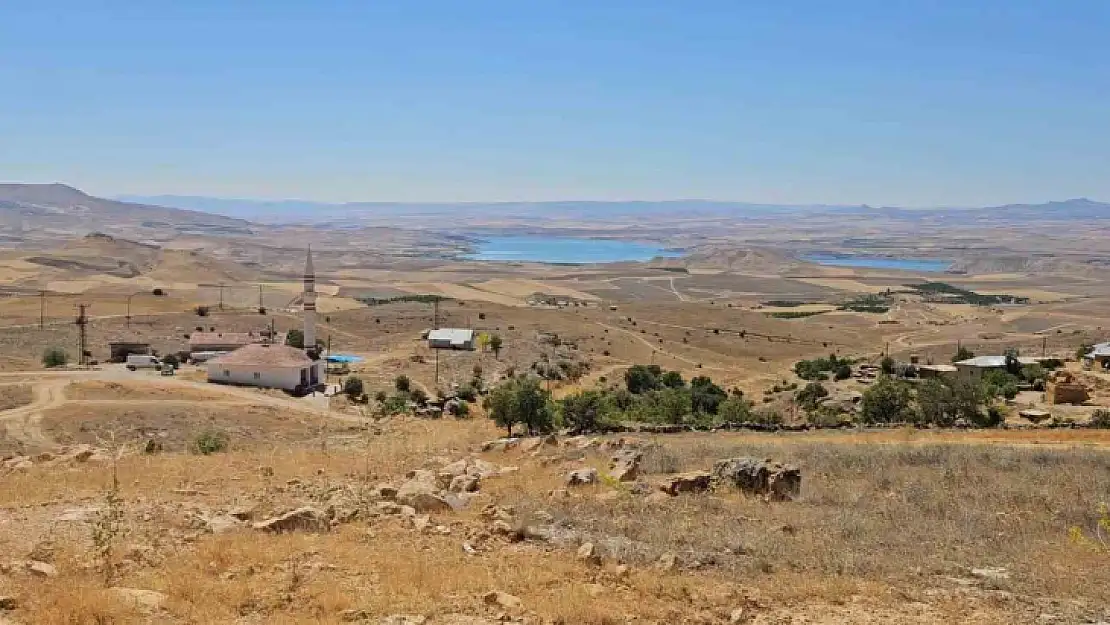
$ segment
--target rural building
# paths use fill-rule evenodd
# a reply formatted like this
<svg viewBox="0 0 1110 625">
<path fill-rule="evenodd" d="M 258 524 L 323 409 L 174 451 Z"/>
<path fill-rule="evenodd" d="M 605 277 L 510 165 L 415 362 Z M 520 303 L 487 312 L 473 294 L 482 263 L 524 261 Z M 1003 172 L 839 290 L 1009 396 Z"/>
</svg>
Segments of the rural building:
<svg viewBox="0 0 1110 625">
<path fill-rule="evenodd" d="M 446 329 L 441 329 L 431 330 L 427 335 L 428 346 L 433 349 L 475 350 L 475 334 L 474 330 L 468 329 Z"/>
<path fill-rule="evenodd" d="M 957 377 L 959 370 L 956 365 L 944 364 L 928 364 L 917 366 L 918 374 L 920 378 L 925 379 L 936 378 L 953 379 Z"/>
<path fill-rule="evenodd" d="M 271 342 L 269 330 L 260 332 L 196 332 L 191 334 L 189 338 L 190 352 L 230 352 L 248 345 L 262 343 Z M 282 344 L 286 341 L 284 334 L 278 333 L 272 342 Z"/>
<path fill-rule="evenodd" d="M 997 356 L 980 356 L 961 361 L 955 363 L 960 379 L 976 382 L 980 380 L 987 371 L 1005 369 L 1006 363 L 1006 356 L 1001 355 Z M 1039 364 L 1040 358 L 1019 357 L 1018 360 L 1022 365 Z"/>
<path fill-rule="evenodd" d="M 1085 386 L 1078 381 L 1069 371 L 1056 371 L 1047 380 L 1045 397 L 1047 403 L 1051 405 L 1064 404 L 1081 405 L 1089 399 L 1089 394 Z"/>
<path fill-rule="evenodd" d="M 284 345 L 272 344 L 250 344 L 206 362 L 209 382 L 267 388 L 277 388 L 292 392 L 305 392 L 323 383 L 325 362 L 321 360 L 313 360 L 303 350 Z"/>
<path fill-rule="evenodd" d="M 1084 358 L 1085 364 L 1089 367 L 1095 365 L 1104 368 L 1110 367 L 1110 342 L 1093 345 L 1091 350 Z"/>
<path fill-rule="evenodd" d="M 145 342 L 131 341 L 117 341 L 108 343 L 110 352 L 109 361 L 117 363 L 125 362 L 128 355 L 152 355 L 151 345 Z"/>
</svg>

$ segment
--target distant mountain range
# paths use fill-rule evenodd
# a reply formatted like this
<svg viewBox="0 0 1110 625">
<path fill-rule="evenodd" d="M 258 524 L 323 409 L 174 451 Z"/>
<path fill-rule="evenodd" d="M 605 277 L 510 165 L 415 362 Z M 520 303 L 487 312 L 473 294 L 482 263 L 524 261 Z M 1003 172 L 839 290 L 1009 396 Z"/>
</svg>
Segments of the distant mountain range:
<svg viewBox="0 0 1110 625">
<path fill-rule="evenodd" d="M 927 208 L 877 207 L 863 205 L 787 205 L 701 200 L 697 199 L 662 201 L 561 201 L 527 202 L 417 203 L 371 202 L 329 203 L 299 200 L 261 200 L 171 195 L 146 196 L 126 195 L 115 198 L 122 201 L 192 210 L 263 223 L 324 223 L 346 220 L 444 215 L 455 215 L 501 217 L 556 216 L 567 219 L 606 219 L 657 214 L 715 217 L 768 216 L 813 213 L 873 214 L 908 220 L 949 216 L 961 219 L 995 218 L 1001 221 L 1022 221 L 1110 219 L 1110 204 L 1083 198 L 1037 204 L 1018 204 L 984 207 L 949 207 Z"/>
</svg>

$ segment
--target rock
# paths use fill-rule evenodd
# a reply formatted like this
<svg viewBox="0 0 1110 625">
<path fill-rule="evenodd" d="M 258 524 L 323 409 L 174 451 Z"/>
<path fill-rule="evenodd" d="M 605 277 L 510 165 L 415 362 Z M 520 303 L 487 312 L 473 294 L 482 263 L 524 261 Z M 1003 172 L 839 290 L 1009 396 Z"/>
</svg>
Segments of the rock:
<svg viewBox="0 0 1110 625">
<path fill-rule="evenodd" d="M 22 458 L 16 458 L 6 464 L 9 469 L 23 471 L 33 468 L 34 464 L 30 459 Z"/>
<path fill-rule="evenodd" d="M 302 507 L 280 516 L 265 520 L 254 524 L 253 529 L 274 533 L 283 533 L 297 531 L 324 532 L 330 528 L 330 516 L 313 507 Z"/>
<path fill-rule="evenodd" d="M 517 536 L 518 534 L 511 524 L 503 520 L 495 520 L 490 525 L 489 529 L 491 534 L 498 536 L 510 537 Z"/>
<path fill-rule="evenodd" d="M 161 610 L 168 598 L 165 594 L 156 591 L 121 587 L 114 587 L 109 590 L 123 602 L 129 604 L 145 614 L 150 614 Z"/>
<path fill-rule="evenodd" d="M 237 530 L 242 527 L 242 522 L 238 519 L 229 515 L 213 515 L 202 517 L 203 525 L 205 530 L 215 535 L 226 534 Z"/>
<path fill-rule="evenodd" d="M 398 495 L 398 488 L 389 484 L 382 483 L 376 486 L 372 491 L 372 495 L 379 499 L 393 501 L 397 499 Z"/>
<path fill-rule="evenodd" d="M 449 474 L 453 477 L 459 476 L 467 474 L 469 464 L 466 459 L 462 459 L 455 462 L 448 464 L 440 469 L 440 472 Z"/>
<path fill-rule="evenodd" d="M 499 621 L 495 621 L 484 618 L 458 614 L 448 614 L 436 618 L 435 625 L 500 625 Z"/>
<path fill-rule="evenodd" d="M 476 457 L 470 464 L 467 470 L 467 474 L 476 476 L 482 479 L 496 477 L 506 472 L 505 470 L 489 462 Z"/>
<path fill-rule="evenodd" d="M 493 452 L 498 451 L 505 452 L 516 447 L 520 444 L 520 438 L 503 438 L 484 443 L 481 447 L 482 452 Z"/>
<path fill-rule="evenodd" d="M 547 435 L 549 436 L 531 438 L 521 441 L 519 447 L 522 453 L 537 453 L 544 447 L 554 447 L 558 446 L 558 438 L 554 435 Z"/>
<path fill-rule="evenodd" d="M 614 567 L 612 571 L 613 575 L 619 579 L 623 579 L 629 576 L 631 571 L 630 566 L 623 564 L 619 564 Z"/>
<path fill-rule="evenodd" d="M 402 513 L 402 506 L 392 501 L 381 501 L 376 504 L 376 509 L 381 513 L 387 515 L 397 515 Z"/>
<path fill-rule="evenodd" d="M 70 508 L 64 511 L 62 514 L 55 518 L 55 522 L 84 522 L 89 520 L 100 511 L 100 506 L 83 506 L 85 507 Z"/>
<path fill-rule="evenodd" d="M 0 595 L 0 610 L 9 611 L 15 610 L 18 606 L 17 600 L 12 596 Z"/>
<path fill-rule="evenodd" d="M 451 511 L 453 509 L 449 502 L 444 498 L 434 494 L 424 493 L 419 493 L 408 499 L 408 503 L 416 512 L 423 513 L 437 513 Z"/>
<path fill-rule="evenodd" d="M 585 588 L 586 593 L 595 598 L 602 596 L 608 592 L 605 586 L 595 583 L 585 584 L 584 590 Z"/>
<path fill-rule="evenodd" d="M 1010 579 L 1010 574 L 1007 569 L 1000 567 L 985 567 L 983 568 L 972 568 L 969 572 L 972 577 L 980 580 L 992 582 L 1002 582 Z"/>
<path fill-rule="evenodd" d="M 480 479 L 477 475 L 458 475 L 452 479 L 448 489 L 451 493 L 474 492 L 479 491 Z"/>
<path fill-rule="evenodd" d="M 620 500 L 623 494 L 618 490 L 611 490 L 605 492 L 599 493 L 594 497 L 596 501 L 603 503 L 611 503 Z"/>
<path fill-rule="evenodd" d="M 732 611 L 729 618 L 729 625 L 737 625 L 745 622 L 749 619 L 746 611 L 742 606 Z"/>
<path fill-rule="evenodd" d="M 611 478 L 619 482 L 632 482 L 636 480 L 639 474 L 639 470 L 643 457 L 643 453 L 636 449 L 622 449 L 612 456 L 609 469 L 609 474 Z"/>
<path fill-rule="evenodd" d="M 672 553 L 665 553 L 659 558 L 655 564 L 655 569 L 662 571 L 671 571 L 675 569 L 678 563 L 676 555 Z"/>
<path fill-rule="evenodd" d="M 44 562 L 36 561 L 29 561 L 26 565 L 26 570 L 33 575 L 46 578 L 53 578 L 57 576 L 57 569 L 52 565 Z"/>
<path fill-rule="evenodd" d="M 242 506 L 237 506 L 232 508 L 227 512 L 228 516 L 243 522 L 249 521 L 253 519 L 255 515 L 255 505 L 244 505 Z"/>
<path fill-rule="evenodd" d="M 573 471 L 567 474 L 565 481 L 567 487 L 571 487 L 581 485 L 589 485 L 596 484 L 598 480 L 598 473 L 597 469 L 591 468 L 586 468 Z"/>
<path fill-rule="evenodd" d="M 666 504 L 672 500 L 672 496 L 665 492 L 657 491 L 647 496 L 644 500 L 645 504 L 656 505 Z"/>
<path fill-rule="evenodd" d="M 163 451 L 163 442 L 154 438 L 149 438 L 143 446 L 143 453 L 147 455 L 152 455 L 160 453 Z"/>
<path fill-rule="evenodd" d="M 499 591 L 492 591 L 483 596 L 483 600 L 486 605 L 499 607 L 510 610 L 521 608 L 522 602 L 518 597 Z"/>
<path fill-rule="evenodd" d="M 380 620 L 378 625 L 423 625 L 428 622 L 427 617 L 419 615 L 391 615 Z"/>
<path fill-rule="evenodd" d="M 371 615 L 368 611 L 359 609 L 344 609 L 339 614 L 340 620 L 344 622 L 353 622 L 366 621 L 373 617 Z M 382 621 L 383 623 L 388 621 Z"/>
<path fill-rule="evenodd" d="M 701 493 L 709 490 L 713 476 L 710 472 L 693 472 L 669 476 L 659 487 L 661 491 L 669 495 L 674 496 L 685 493 Z"/>
<path fill-rule="evenodd" d="M 81 445 L 69 452 L 68 457 L 75 462 L 82 463 L 86 462 L 94 456 L 95 452 L 87 445 Z"/>
<path fill-rule="evenodd" d="M 43 452 L 35 456 L 34 460 L 35 462 L 44 463 L 49 462 L 55 459 L 55 455 L 49 452 Z"/>
<path fill-rule="evenodd" d="M 411 517 L 411 520 L 413 527 L 417 532 L 423 532 L 429 528 L 431 523 L 431 519 L 429 515 L 418 515 Z"/>
<path fill-rule="evenodd" d="M 593 543 L 586 542 L 580 546 L 577 552 L 577 559 L 592 565 L 600 565 L 602 561 L 601 557 Z"/>
<path fill-rule="evenodd" d="M 733 486 L 746 493 L 764 496 L 769 499 L 778 501 L 791 500 L 799 496 L 801 487 L 801 470 L 793 465 L 785 465 L 768 460 L 741 457 L 716 461 L 712 472 L 715 479 L 722 483 Z"/>
<path fill-rule="evenodd" d="M 552 490 L 549 494 L 549 498 L 555 500 L 566 500 L 571 498 L 571 494 L 566 488 L 561 488 Z"/>
</svg>

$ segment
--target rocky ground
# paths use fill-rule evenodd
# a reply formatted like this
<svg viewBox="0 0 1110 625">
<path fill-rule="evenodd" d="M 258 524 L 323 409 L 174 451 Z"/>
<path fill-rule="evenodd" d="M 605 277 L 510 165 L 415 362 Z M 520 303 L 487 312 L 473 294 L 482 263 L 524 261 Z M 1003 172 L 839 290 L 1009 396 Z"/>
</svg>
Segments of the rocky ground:
<svg viewBox="0 0 1110 625">
<path fill-rule="evenodd" d="M 402 419 L 374 423 L 357 435 L 322 436 L 312 444 L 201 455 L 162 452 L 136 444 L 118 448 L 79 446 L 3 461 L 0 482 L 0 623 L 338 623 L 482 625 L 489 623 L 1082 623 L 1110 619 L 1106 551 L 1083 537 L 1096 518 L 1098 501 L 1110 488 L 1110 461 L 1101 450 L 1051 450 L 930 443 L 893 445 L 829 438 L 710 436 L 498 439 L 486 422 Z"/>
</svg>

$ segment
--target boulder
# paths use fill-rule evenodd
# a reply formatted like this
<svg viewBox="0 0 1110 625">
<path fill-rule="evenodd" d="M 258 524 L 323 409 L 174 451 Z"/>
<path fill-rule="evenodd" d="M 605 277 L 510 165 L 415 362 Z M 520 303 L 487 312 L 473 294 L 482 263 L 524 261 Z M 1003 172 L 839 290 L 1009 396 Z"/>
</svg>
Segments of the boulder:
<svg viewBox="0 0 1110 625">
<path fill-rule="evenodd" d="M 52 565 L 44 562 L 36 561 L 29 561 L 26 565 L 26 570 L 34 576 L 49 578 L 57 577 L 57 569 Z"/>
<path fill-rule="evenodd" d="M 577 559 L 592 565 L 600 565 L 602 560 L 601 557 L 593 543 L 586 542 L 580 546 L 577 552 Z"/>
<path fill-rule="evenodd" d="M 570 487 L 582 485 L 591 485 L 597 483 L 598 479 L 598 473 L 597 469 L 591 468 L 584 468 L 569 472 L 565 480 L 566 486 Z"/>
<path fill-rule="evenodd" d="M 537 453 L 544 447 L 554 447 L 558 446 L 558 438 L 554 435 L 549 435 L 544 437 L 536 437 L 522 440 L 519 447 L 522 453 Z"/>
<path fill-rule="evenodd" d="M 507 471 L 505 469 L 479 458 L 475 458 L 470 463 L 467 469 L 467 474 L 476 476 L 483 479 L 487 478 L 496 477 Z"/>
<path fill-rule="evenodd" d="M 640 465 L 643 458 L 643 453 L 636 449 L 626 448 L 617 452 L 612 456 L 609 469 L 609 474 L 611 478 L 619 482 L 633 482 L 638 478 Z"/>
<path fill-rule="evenodd" d="M 484 443 L 481 447 L 482 452 L 490 452 L 499 451 L 504 452 L 519 446 L 521 438 L 503 438 Z"/>
<path fill-rule="evenodd" d="M 483 600 L 486 605 L 498 607 L 505 609 L 519 609 L 522 605 L 522 601 L 516 596 L 506 593 L 498 591 L 492 591 L 483 596 Z"/>
<path fill-rule="evenodd" d="M 398 495 L 398 488 L 390 484 L 383 483 L 377 485 L 372 491 L 372 496 L 382 500 L 393 501 L 397 499 Z"/>
<path fill-rule="evenodd" d="M 205 531 L 217 535 L 233 532 L 243 527 L 243 523 L 237 518 L 230 515 L 224 515 L 216 514 L 210 515 L 202 516 L 202 522 Z"/>
<path fill-rule="evenodd" d="M 670 552 L 662 554 L 659 559 L 656 561 L 655 568 L 660 571 L 672 571 L 677 567 L 678 563 L 677 556 Z"/>
<path fill-rule="evenodd" d="M 413 477 L 398 489 L 396 499 L 398 503 L 411 506 L 422 511 L 432 511 L 436 508 L 450 507 L 439 496 L 440 489 L 437 483 L 437 476 L 429 471 L 418 470 L 414 472 Z"/>
<path fill-rule="evenodd" d="M 128 604 L 145 614 L 150 614 L 161 610 L 168 598 L 165 594 L 156 591 L 140 589 L 120 587 L 114 587 L 109 590 L 122 602 Z"/>
<path fill-rule="evenodd" d="M 660 490 L 668 495 L 675 496 L 685 493 L 701 493 L 707 491 L 711 487 L 713 474 L 702 471 L 674 475 L 667 478 L 664 482 L 659 485 Z"/>
<path fill-rule="evenodd" d="M 392 615 L 382 618 L 378 623 L 378 625 L 425 625 L 428 621 L 427 617 L 420 615 Z"/>
<path fill-rule="evenodd" d="M 4 595 L 0 595 L 0 610 L 6 611 L 10 611 L 14 610 L 18 607 L 18 603 L 14 596 L 10 596 Z"/>
<path fill-rule="evenodd" d="M 252 526 L 256 530 L 274 533 L 284 533 L 296 531 L 322 532 L 328 530 L 330 526 L 330 515 L 313 507 L 302 507 L 279 516 L 256 523 Z"/>
<path fill-rule="evenodd" d="M 466 459 L 462 459 L 455 462 L 448 464 L 440 469 L 441 473 L 449 474 L 453 477 L 467 474 L 469 464 Z"/>
<path fill-rule="evenodd" d="M 451 480 L 448 490 L 453 493 L 470 493 L 479 491 L 480 479 L 478 476 L 470 475 L 458 475 Z"/>
<path fill-rule="evenodd" d="M 733 486 L 746 493 L 763 496 L 773 500 L 791 500 L 799 496 L 801 487 L 801 470 L 797 467 L 766 460 L 742 457 L 716 461 L 712 472 L 715 479 L 720 483 Z"/>
<path fill-rule="evenodd" d="M 430 493 L 419 493 L 407 499 L 407 504 L 420 513 L 435 513 L 451 511 L 453 508 L 449 502 L 444 498 L 436 494 Z"/>
</svg>

